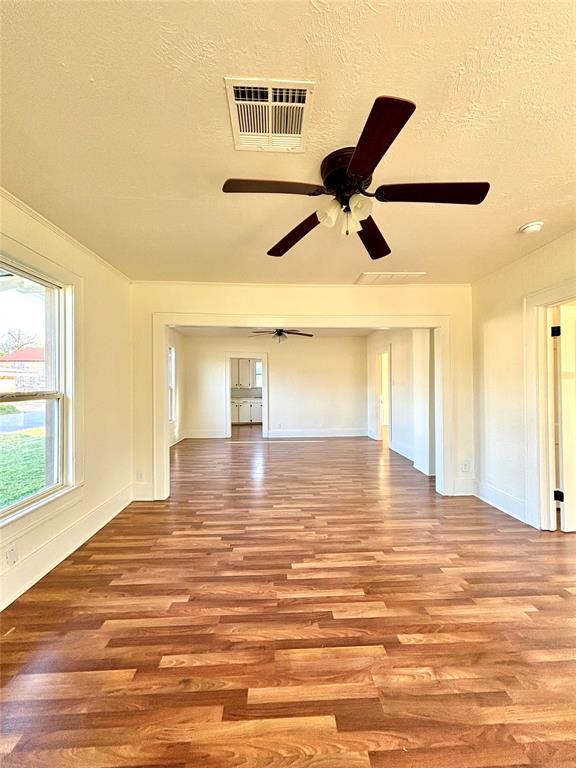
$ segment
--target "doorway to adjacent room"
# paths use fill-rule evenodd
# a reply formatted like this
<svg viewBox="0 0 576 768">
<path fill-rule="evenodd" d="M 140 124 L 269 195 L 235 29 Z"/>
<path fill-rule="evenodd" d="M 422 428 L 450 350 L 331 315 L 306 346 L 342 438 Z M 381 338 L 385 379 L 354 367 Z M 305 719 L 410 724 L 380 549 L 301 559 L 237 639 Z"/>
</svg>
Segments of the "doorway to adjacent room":
<svg viewBox="0 0 576 768">
<path fill-rule="evenodd" d="M 262 397 L 263 383 L 263 359 L 254 358 L 231 357 L 228 361 L 230 378 L 227 396 L 230 402 L 230 424 L 231 436 L 237 439 L 257 439 L 262 437 L 263 403 Z"/>
</svg>

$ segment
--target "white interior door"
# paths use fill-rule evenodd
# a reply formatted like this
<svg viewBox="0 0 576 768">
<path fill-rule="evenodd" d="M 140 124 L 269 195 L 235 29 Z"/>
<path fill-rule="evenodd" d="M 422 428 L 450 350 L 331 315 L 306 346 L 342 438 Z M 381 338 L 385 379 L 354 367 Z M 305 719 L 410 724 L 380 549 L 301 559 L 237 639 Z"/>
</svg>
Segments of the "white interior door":
<svg viewBox="0 0 576 768">
<path fill-rule="evenodd" d="M 560 386 L 559 399 L 559 450 L 561 489 L 564 495 L 564 500 L 561 506 L 561 529 L 566 532 L 576 531 L 576 304 L 560 306 L 560 325 L 561 331 L 559 347 L 559 382 Z"/>
</svg>

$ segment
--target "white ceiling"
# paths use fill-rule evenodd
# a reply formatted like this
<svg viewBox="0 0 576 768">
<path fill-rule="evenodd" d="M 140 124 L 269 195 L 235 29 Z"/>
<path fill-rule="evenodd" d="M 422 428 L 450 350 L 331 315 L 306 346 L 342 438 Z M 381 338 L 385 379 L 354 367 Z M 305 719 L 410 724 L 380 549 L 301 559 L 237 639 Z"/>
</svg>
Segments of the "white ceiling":
<svg viewBox="0 0 576 768">
<path fill-rule="evenodd" d="M 573 49 L 576 7 L 572 0 L 496 2 L 472 1 L 316 0 L 149 2 L 30 2 L 2 2 L 2 94 L 4 105 L 1 141 L 3 186 L 134 279 L 248 282 L 351 283 L 365 270 L 426 271 L 424 282 L 468 282 L 548 242 L 576 225 L 574 177 L 576 169 L 575 107 L 576 61 Z M 303 196 L 225 195 L 219 190 L 226 177 L 261 177 L 319 182 L 319 163 L 330 150 L 355 143 L 375 97 L 386 93 L 415 101 L 417 110 L 376 171 L 374 183 L 439 180 L 489 180 L 493 188 L 480 207 L 381 203 L 374 214 L 394 252 L 374 267 L 358 239 L 319 227 L 281 260 L 266 256 L 266 250 L 315 208 L 315 200 Z M 234 151 L 223 76 L 268 77 L 317 81 L 307 152 L 303 155 Z M 534 218 L 547 222 L 539 235 L 519 236 L 517 227 Z"/>
<path fill-rule="evenodd" d="M 204 327 L 182 326 L 174 326 L 174 330 L 186 336 L 218 337 L 251 338 L 261 338 L 260 336 L 252 334 L 252 330 L 256 330 L 256 328 L 222 327 Z M 379 329 L 371 328 L 308 328 L 298 327 L 297 330 L 301 330 L 307 333 L 311 333 L 318 337 L 366 336 Z"/>
</svg>

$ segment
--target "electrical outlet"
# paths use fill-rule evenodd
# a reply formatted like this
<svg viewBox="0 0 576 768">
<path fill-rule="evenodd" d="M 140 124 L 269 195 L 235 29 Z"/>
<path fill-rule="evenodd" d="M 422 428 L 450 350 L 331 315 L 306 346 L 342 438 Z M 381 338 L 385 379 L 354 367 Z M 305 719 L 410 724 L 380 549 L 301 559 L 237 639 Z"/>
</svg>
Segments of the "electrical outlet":
<svg viewBox="0 0 576 768">
<path fill-rule="evenodd" d="M 461 467 L 461 471 L 464 473 L 469 473 L 470 471 L 470 462 L 468 461 L 466 461 L 462 463 Z"/>
<path fill-rule="evenodd" d="M 3 555 L 4 565 L 10 568 L 14 566 L 18 561 L 18 552 L 16 543 L 15 543 L 5 548 Z"/>
<path fill-rule="evenodd" d="M 136 480 L 138 481 L 142 481 L 143 479 L 143 473 L 140 471 L 139 470 L 136 474 Z"/>
</svg>

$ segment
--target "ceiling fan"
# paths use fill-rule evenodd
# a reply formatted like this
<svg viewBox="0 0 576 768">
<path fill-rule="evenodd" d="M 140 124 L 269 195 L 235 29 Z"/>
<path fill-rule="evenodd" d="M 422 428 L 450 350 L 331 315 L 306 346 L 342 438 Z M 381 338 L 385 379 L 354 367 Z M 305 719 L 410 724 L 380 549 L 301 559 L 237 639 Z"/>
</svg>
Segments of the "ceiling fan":
<svg viewBox="0 0 576 768">
<path fill-rule="evenodd" d="M 260 329 L 258 330 L 253 330 L 252 333 L 256 335 L 270 335 L 277 338 L 279 343 L 288 339 L 288 335 L 302 336 L 307 337 L 313 337 L 313 334 L 303 332 L 299 330 L 293 329 Z"/>
<path fill-rule="evenodd" d="M 319 224 L 334 226 L 339 215 L 343 214 L 342 233 L 356 232 L 372 259 L 379 259 L 392 251 L 371 215 L 372 199 L 382 202 L 414 202 L 464 204 L 473 205 L 481 203 L 488 194 L 489 182 L 417 183 L 385 184 L 380 186 L 373 192 L 368 191 L 374 170 L 416 108 L 414 103 L 400 98 L 380 96 L 375 101 L 356 146 L 339 149 L 326 156 L 321 164 L 320 173 L 324 184 L 317 184 L 285 181 L 246 179 L 228 179 L 223 186 L 223 192 L 240 193 L 277 193 L 316 196 L 327 195 L 332 198 L 328 205 L 310 214 L 266 253 L 278 257 L 284 254 Z"/>
</svg>

